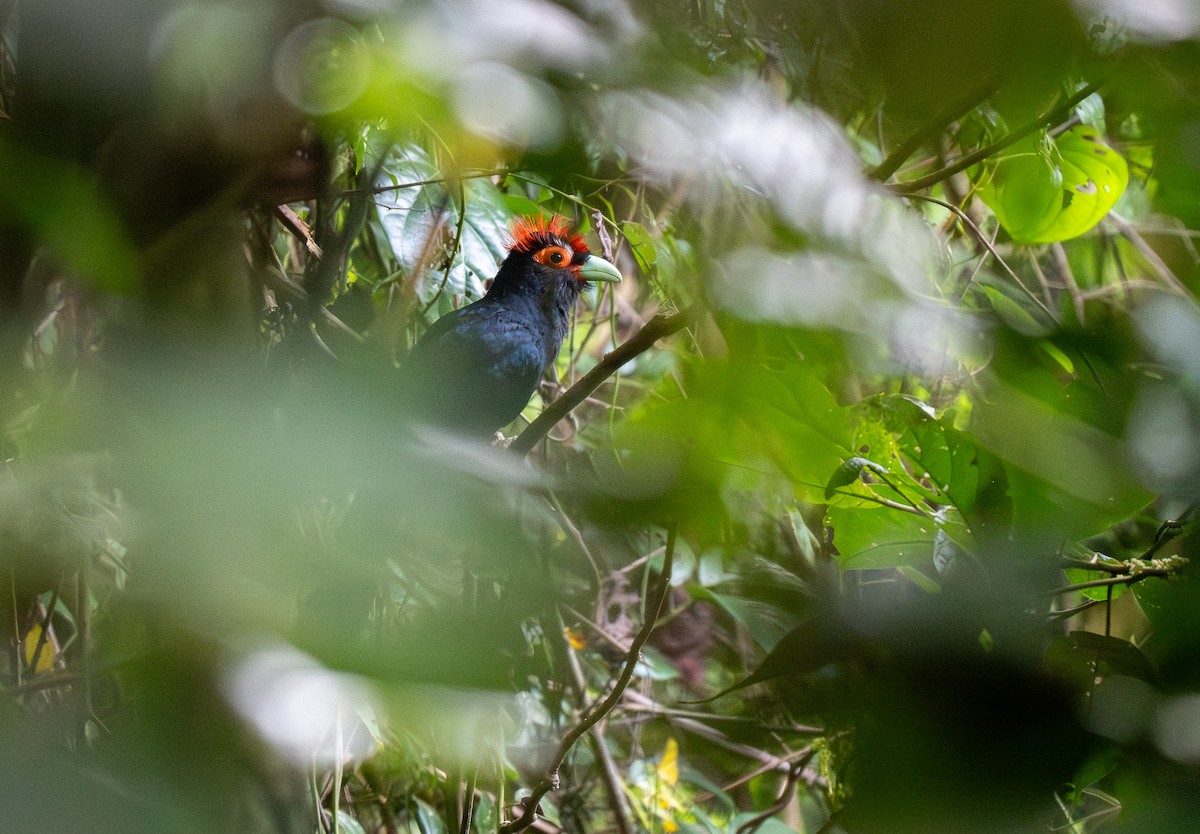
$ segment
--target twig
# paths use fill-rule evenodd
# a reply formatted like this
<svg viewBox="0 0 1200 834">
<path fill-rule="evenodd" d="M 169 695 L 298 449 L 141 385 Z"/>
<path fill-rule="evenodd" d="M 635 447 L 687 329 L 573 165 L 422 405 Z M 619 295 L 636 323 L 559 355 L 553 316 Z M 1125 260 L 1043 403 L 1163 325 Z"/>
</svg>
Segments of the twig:
<svg viewBox="0 0 1200 834">
<path fill-rule="evenodd" d="M 459 199 L 458 216 L 455 234 L 450 251 L 447 255 L 446 265 L 441 282 L 436 291 L 430 296 L 430 300 L 423 306 L 418 315 L 422 320 L 444 291 L 448 283 L 453 267 L 454 260 L 458 255 L 460 250 L 466 212 L 466 195 L 462 180 L 457 181 Z"/>
<path fill-rule="evenodd" d="M 615 707 L 622 697 L 640 660 L 640 651 L 650 637 L 669 592 L 676 539 L 676 527 L 673 523 L 669 529 L 661 577 L 656 597 L 646 608 L 646 619 L 633 641 L 620 674 L 608 696 L 564 736 L 556 752 L 545 779 L 534 788 L 531 794 L 522 801 L 523 813 L 520 817 L 499 828 L 500 834 L 515 834 L 531 826 L 536 818 L 536 810 L 541 799 L 549 792 L 559 787 L 559 770 L 576 742 Z"/>
<path fill-rule="evenodd" d="M 786 783 L 778 799 L 771 806 L 742 825 L 737 829 L 736 834 L 753 834 L 762 824 L 785 808 L 792 800 L 797 782 L 804 768 L 815 753 L 815 748 L 810 747 L 807 755 L 794 763 L 788 771 Z"/>
<path fill-rule="evenodd" d="M 1121 562 L 1101 562 L 1097 560 L 1073 559 L 1065 558 L 1060 561 L 1060 566 L 1066 569 L 1077 569 L 1109 573 L 1113 575 L 1127 575 L 1131 571 L 1128 564 Z"/>
<path fill-rule="evenodd" d="M 1101 84 L 1091 83 L 1082 88 L 1059 105 L 1038 118 L 993 143 L 964 156 L 943 168 L 924 177 L 905 182 L 888 184 L 884 186 L 897 193 L 906 195 L 935 185 L 1012 145 L 1040 129 L 1049 122 L 1056 122 L 1065 116 L 1071 109 L 1100 88 Z"/>
<path fill-rule="evenodd" d="M 463 811 L 459 829 L 459 834 L 470 834 L 472 821 L 474 816 L 475 808 L 475 796 L 479 767 L 477 762 L 472 769 L 471 774 L 466 785 Z"/>
<path fill-rule="evenodd" d="M 307 304 L 309 297 L 307 290 L 288 275 L 276 258 L 273 263 L 264 263 L 264 284 L 273 291 L 286 296 L 290 302 L 300 304 Z M 358 333 L 329 311 L 327 307 L 321 306 L 319 312 L 322 320 L 353 340 L 358 343 L 365 342 L 364 337 Z"/>
<path fill-rule="evenodd" d="M 84 677 L 82 673 L 60 671 L 47 671 L 37 677 L 17 684 L 11 687 L 0 688 L 0 694 L 10 698 L 39 691 L 51 689 L 63 688 L 84 682 Z"/>
<path fill-rule="evenodd" d="M 315 258 L 321 258 L 323 254 L 321 247 L 317 244 L 310 228 L 288 205 L 282 204 L 274 207 L 274 213 L 283 226 L 295 237 L 304 244 L 308 252 Z"/>
<path fill-rule="evenodd" d="M 1054 313 L 1033 291 L 1029 289 L 1015 272 L 1003 259 L 993 245 L 969 216 L 960 208 L 949 202 L 927 195 L 912 194 L 907 196 L 936 204 L 954 213 L 968 228 L 977 239 L 1013 279 L 1019 288 L 1045 313 L 1053 320 L 1057 320 Z"/>
<path fill-rule="evenodd" d="M 373 195 L 429 185 L 446 183 L 453 179 L 458 180 L 473 179 L 512 175 L 513 172 L 506 168 L 499 168 L 491 170 L 483 170 L 467 173 L 462 173 L 451 176 L 440 176 L 422 180 L 400 183 L 392 185 L 349 189 L 331 193 L 329 196 L 337 198 L 364 195 Z"/>
<path fill-rule="evenodd" d="M 81 670 L 81 719 L 77 728 L 80 749 L 86 748 L 86 733 L 87 723 L 94 713 L 93 702 L 91 659 L 92 631 L 92 617 L 89 600 L 88 563 L 84 562 L 79 568 L 76 578 L 76 597 L 75 614 L 78 643 L 77 664 Z"/>
<path fill-rule="evenodd" d="M 933 516 L 930 512 L 920 506 L 894 483 L 888 477 L 887 471 L 876 471 L 872 470 L 873 476 L 890 488 L 902 498 L 906 502 L 907 506 L 890 501 L 887 499 L 880 499 L 886 502 L 886 506 L 894 506 L 905 511 L 914 513 L 921 516 L 932 520 Z"/>
<path fill-rule="evenodd" d="M 1079 325 L 1084 326 L 1086 322 L 1086 313 L 1084 299 L 1080 288 L 1075 278 L 1064 248 L 1060 241 L 1051 245 L 1056 267 L 1071 298 Z"/>
<path fill-rule="evenodd" d="M 1095 606 L 1105 603 L 1101 600 L 1095 600 L 1093 599 L 1072 608 L 1059 610 L 1053 610 L 1049 612 L 1048 617 L 1051 620 L 1064 620 L 1072 618 Z"/>
<path fill-rule="evenodd" d="M 628 712 L 640 712 L 664 718 L 675 727 L 698 736 L 737 755 L 752 759 L 777 770 L 785 769 L 788 761 L 787 757 L 780 757 L 750 745 L 734 741 L 723 732 L 705 722 L 725 718 L 717 715 L 705 715 L 703 721 L 666 708 L 639 692 L 631 692 L 626 696 L 631 703 L 627 706 Z M 822 735 L 827 731 L 821 728 L 795 725 L 782 731 L 807 736 Z"/>
<path fill-rule="evenodd" d="M 1117 227 L 1119 231 L 1147 261 L 1163 282 L 1176 292 L 1185 296 L 1191 295 L 1188 290 L 1156 251 L 1145 240 L 1132 224 L 1114 212 L 1109 211 L 1108 217 Z"/>
<path fill-rule="evenodd" d="M 627 363 L 650 348 L 660 339 L 675 333 L 693 322 L 697 314 L 697 308 L 693 306 L 671 315 L 656 315 L 640 330 L 619 347 L 608 353 L 593 368 L 546 408 L 511 444 L 510 449 L 523 457 L 565 416 L 588 397 L 610 376 Z"/>
<path fill-rule="evenodd" d="M 579 552 L 583 555 L 590 566 L 592 571 L 596 589 L 599 590 L 603 581 L 598 563 L 584 539 L 578 527 L 568 515 L 555 494 L 547 489 L 545 497 L 555 514 L 562 529 L 575 544 Z"/>
<path fill-rule="evenodd" d="M 942 131 L 945 127 L 971 110 L 995 88 L 995 82 L 990 82 L 987 86 L 973 90 L 961 100 L 953 103 L 942 110 L 927 124 L 918 129 L 892 151 L 880 164 L 869 171 L 867 176 L 880 181 L 884 181 L 894 174 L 907 159 L 924 143 Z"/>
<path fill-rule="evenodd" d="M 1116 586 L 1122 584 L 1131 585 L 1153 576 L 1168 577 L 1176 575 L 1190 561 L 1184 556 L 1169 556 L 1164 558 L 1144 559 L 1133 559 L 1124 564 L 1119 572 L 1113 566 L 1085 563 L 1071 566 L 1091 570 L 1105 571 L 1114 574 L 1107 577 L 1064 586 L 1049 592 L 1051 596 L 1078 590 Z"/>
<path fill-rule="evenodd" d="M 28 665 L 32 673 L 36 675 L 40 657 L 49 637 L 53 614 L 57 606 L 63 578 L 61 576 L 59 582 L 52 592 L 46 607 L 45 621 L 42 625 L 34 651 Z M 22 640 L 22 651 L 24 646 Z"/>
<path fill-rule="evenodd" d="M 631 814 L 616 763 L 608 747 L 602 726 L 597 725 L 589 735 L 600 768 L 600 772 L 610 803 L 617 829 L 619 834 L 633 834 L 634 828 L 631 819 Z M 586 701 L 586 681 L 577 655 L 566 641 L 559 641 L 571 672 L 581 707 Z M 557 612 L 557 622 L 561 633 L 565 633 L 565 624 L 562 619 L 561 612 Z"/>
<path fill-rule="evenodd" d="M 868 495 L 839 488 L 834 490 L 833 494 L 874 502 L 884 507 L 919 516 L 923 518 L 932 519 L 930 514 L 912 505 L 899 502 L 873 494 Z"/>
</svg>

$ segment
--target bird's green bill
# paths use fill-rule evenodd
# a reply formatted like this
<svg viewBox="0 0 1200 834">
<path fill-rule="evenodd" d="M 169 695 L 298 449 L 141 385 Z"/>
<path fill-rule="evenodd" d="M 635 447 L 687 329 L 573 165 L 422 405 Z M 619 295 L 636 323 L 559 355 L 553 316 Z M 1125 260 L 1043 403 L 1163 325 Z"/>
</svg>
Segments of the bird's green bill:
<svg viewBox="0 0 1200 834">
<path fill-rule="evenodd" d="M 603 282 L 616 283 L 622 281 L 622 275 L 616 266 L 604 259 L 591 254 L 581 266 L 578 274 L 584 280 L 590 282 Z"/>
</svg>

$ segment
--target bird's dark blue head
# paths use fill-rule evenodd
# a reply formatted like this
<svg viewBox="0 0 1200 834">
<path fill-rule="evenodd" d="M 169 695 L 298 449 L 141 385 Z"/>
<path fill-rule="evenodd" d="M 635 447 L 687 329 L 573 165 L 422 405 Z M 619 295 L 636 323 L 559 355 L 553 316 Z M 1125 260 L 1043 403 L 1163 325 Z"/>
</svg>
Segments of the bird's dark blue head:
<svg viewBox="0 0 1200 834">
<path fill-rule="evenodd" d="M 564 218 L 555 216 L 550 218 L 540 217 L 522 217 L 515 221 L 510 229 L 509 252 L 489 291 L 489 295 L 502 296 L 515 293 L 534 296 L 572 305 L 579 294 L 592 281 L 616 283 L 621 280 L 620 272 L 608 261 L 591 254 L 581 235 L 573 233 Z"/>
</svg>

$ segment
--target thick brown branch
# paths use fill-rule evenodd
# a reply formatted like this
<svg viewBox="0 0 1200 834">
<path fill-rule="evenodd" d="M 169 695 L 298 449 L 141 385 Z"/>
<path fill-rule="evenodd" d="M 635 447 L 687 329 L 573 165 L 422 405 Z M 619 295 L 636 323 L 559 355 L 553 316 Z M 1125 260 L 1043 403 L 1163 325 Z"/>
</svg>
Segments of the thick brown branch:
<svg viewBox="0 0 1200 834">
<path fill-rule="evenodd" d="M 671 315 L 657 315 L 633 336 L 617 348 L 605 355 L 596 366 L 547 407 L 513 442 L 510 447 L 517 454 L 524 456 L 568 413 L 586 399 L 609 377 L 627 363 L 650 348 L 660 339 L 675 333 L 692 323 L 697 313 L 694 306 Z"/>
</svg>

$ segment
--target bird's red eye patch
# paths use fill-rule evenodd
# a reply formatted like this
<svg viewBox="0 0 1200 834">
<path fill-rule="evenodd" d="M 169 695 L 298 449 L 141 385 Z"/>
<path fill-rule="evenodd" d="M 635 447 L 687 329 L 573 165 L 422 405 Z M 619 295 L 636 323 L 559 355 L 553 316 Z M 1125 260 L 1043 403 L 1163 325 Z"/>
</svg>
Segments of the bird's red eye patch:
<svg viewBox="0 0 1200 834">
<path fill-rule="evenodd" d="M 572 252 L 561 246 L 548 246 L 537 251 L 533 256 L 534 261 L 540 264 L 556 268 L 561 268 L 568 267 L 571 263 L 573 256 Z"/>
</svg>

